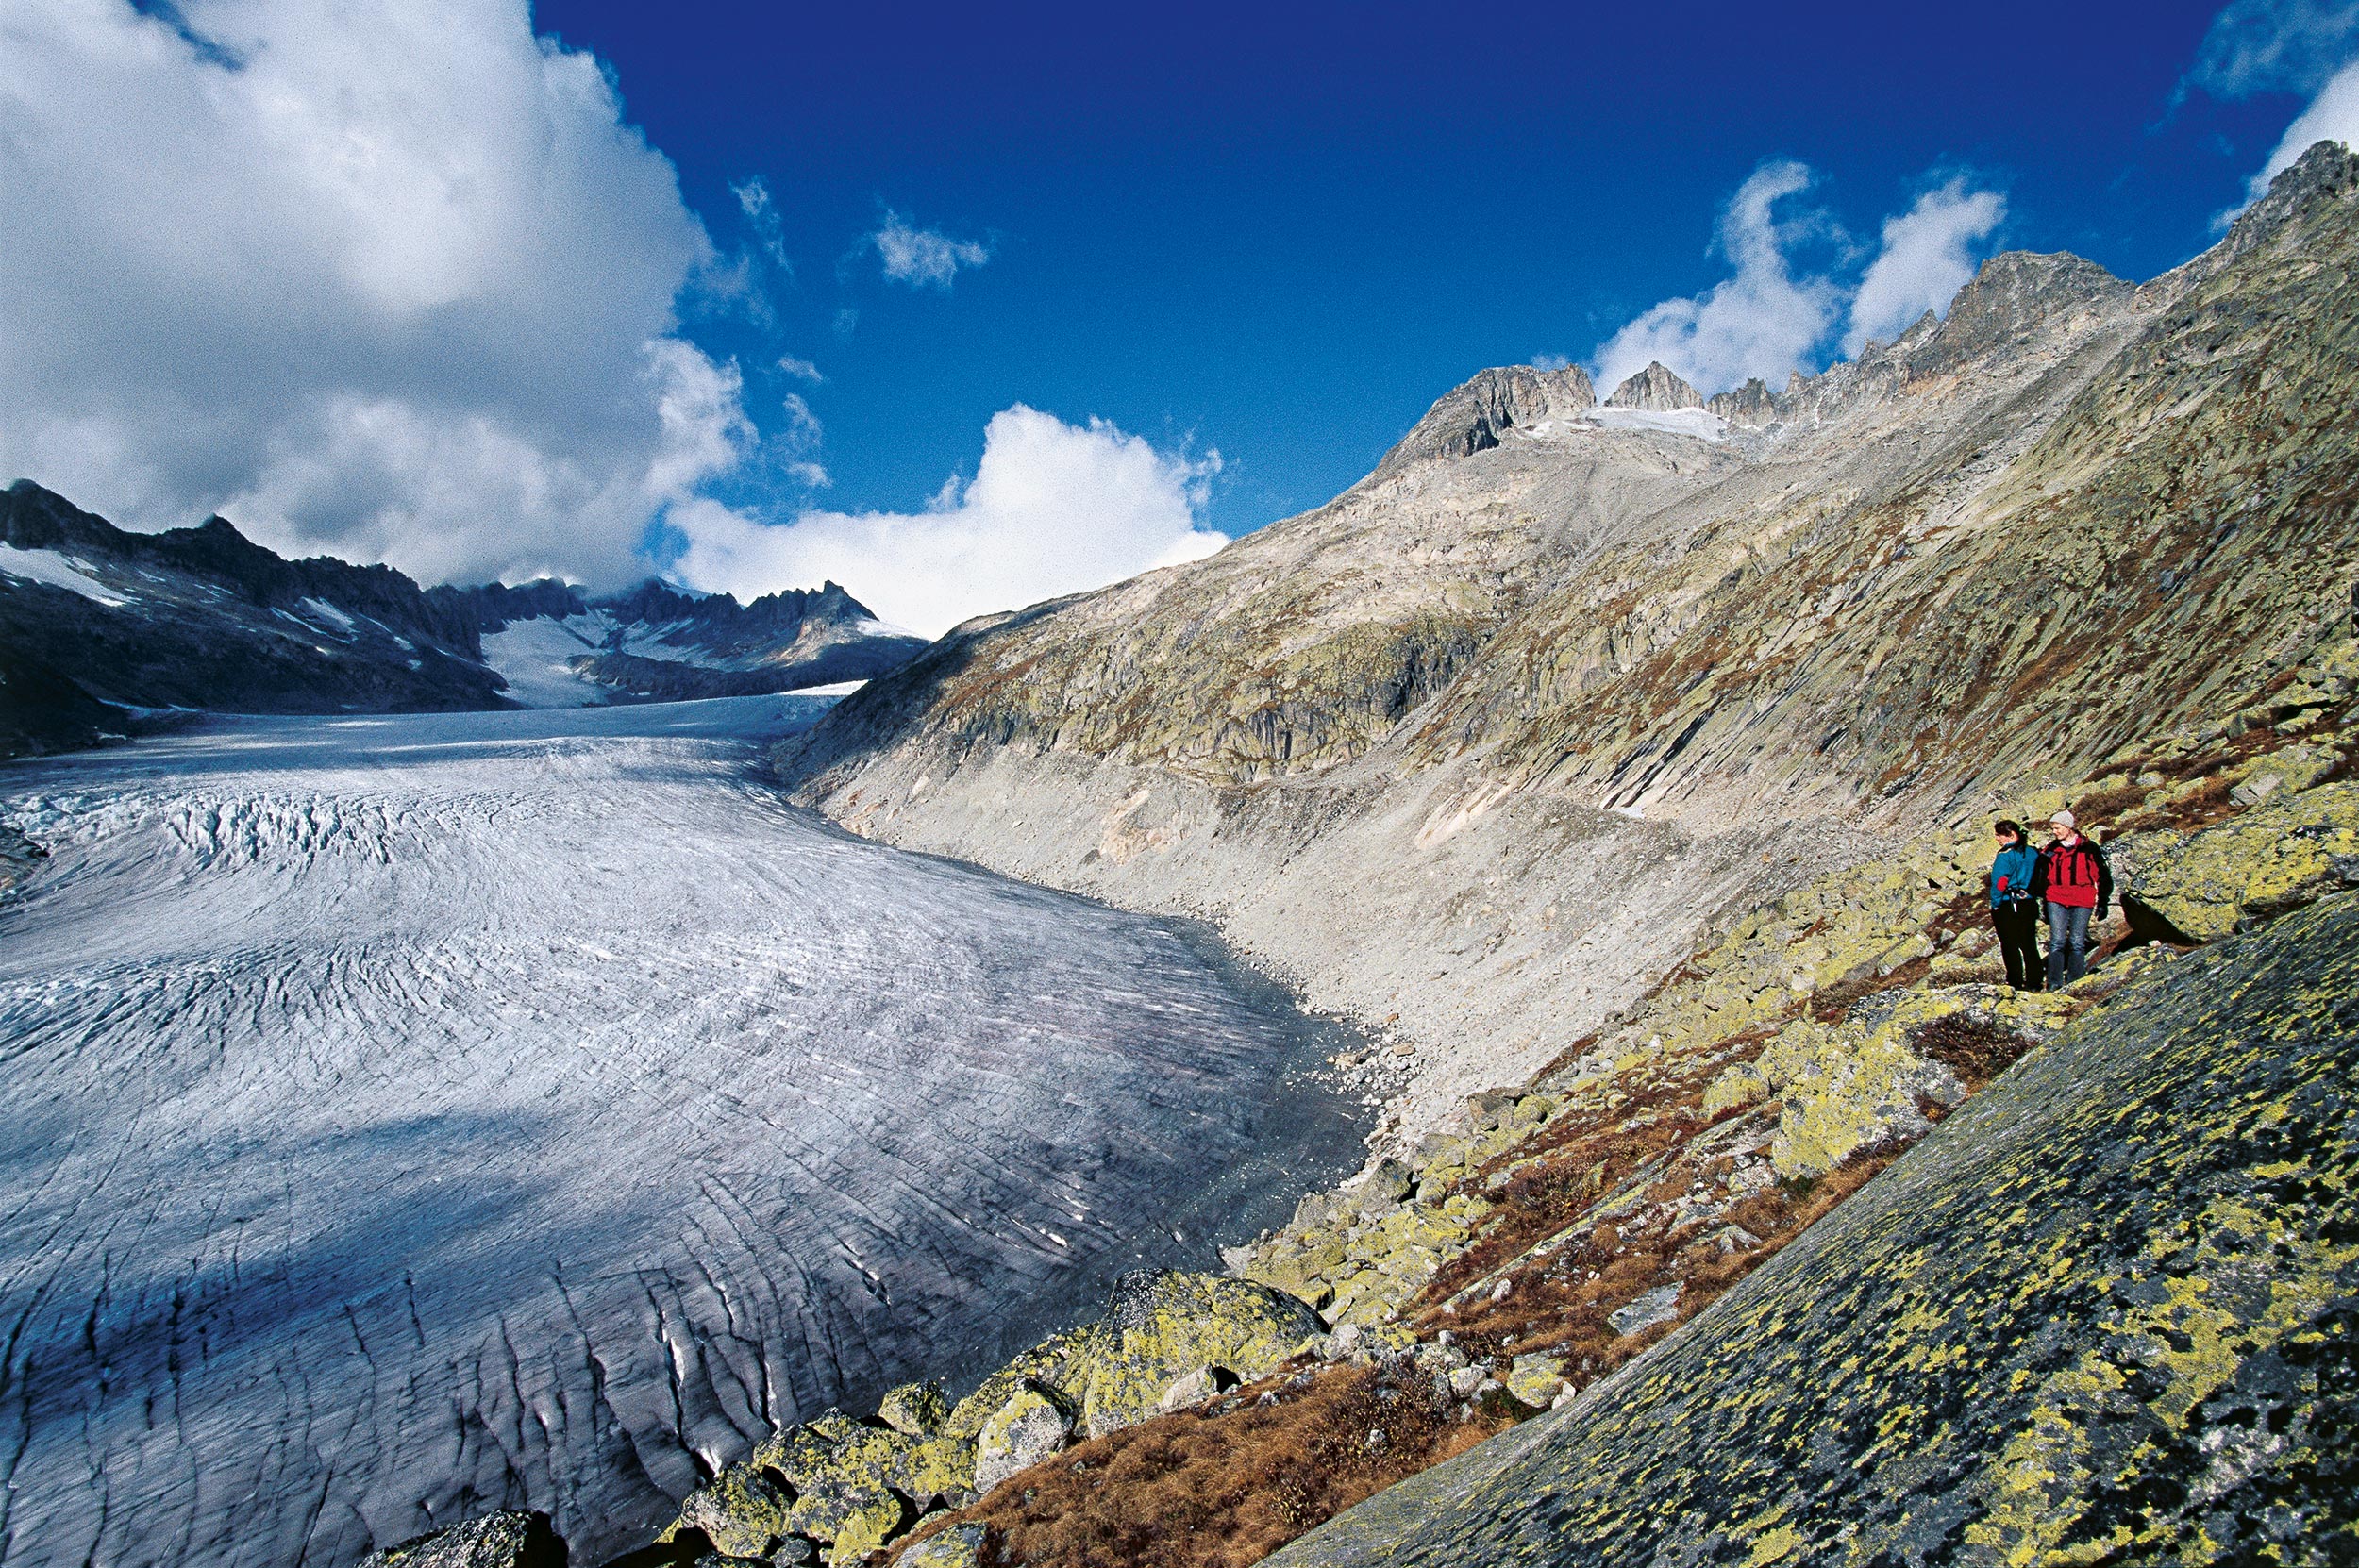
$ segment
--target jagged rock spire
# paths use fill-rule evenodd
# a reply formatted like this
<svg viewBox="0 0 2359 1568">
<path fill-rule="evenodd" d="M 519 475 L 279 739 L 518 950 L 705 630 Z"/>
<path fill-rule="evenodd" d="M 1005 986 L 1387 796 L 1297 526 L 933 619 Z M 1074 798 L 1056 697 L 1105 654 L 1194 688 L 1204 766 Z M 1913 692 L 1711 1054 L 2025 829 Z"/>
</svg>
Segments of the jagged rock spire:
<svg viewBox="0 0 2359 1568">
<path fill-rule="evenodd" d="M 1607 401 L 1606 407 L 1662 412 L 1701 408 L 1705 401 L 1694 387 L 1658 361 L 1650 361 L 1648 367 L 1625 379 Z"/>
</svg>

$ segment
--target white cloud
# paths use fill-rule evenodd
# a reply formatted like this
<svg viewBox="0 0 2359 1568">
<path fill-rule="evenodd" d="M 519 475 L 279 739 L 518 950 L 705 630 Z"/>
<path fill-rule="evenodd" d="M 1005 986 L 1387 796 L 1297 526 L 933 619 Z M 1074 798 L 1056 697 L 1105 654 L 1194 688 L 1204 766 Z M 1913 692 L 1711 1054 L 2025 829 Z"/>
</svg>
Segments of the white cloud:
<svg viewBox="0 0 2359 1568">
<path fill-rule="evenodd" d="M 777 361 L 777 369 L 785 374 L 816 385 L 824 382 L 826 378 L 817 365 L 811 360 L 790 355 L 784 355 Z"/>
<path fill-rule="evenodd" d="M 2263 169 L 2250 181 L 2249 199 L 2255 200 L 2266 193 L 2269 181 L 2319 141 L 2334 141 L 2359 149 L 2359 59 L 2355 59 L 2328 79 L 2317 96 L 2288 128 Z"/>
<path fill-rule="evenodd" d="M 2266 91 L 2316 92 L 2359 51 L 2359 0 L 2235 0 L 2220 12 L 2207 32 L 2189 80 L 2220 97 L 2236 98 Z"/>
<path fill-rule="evenodd" d="M 2245 201 L 2216 215 L 2215 229 L 2225 229 L 2245 208 L 2265 194 L 2271 180 L 2320 140 L 2359 147 L 2359 0 L 2234 0 L 2215 19 L 2186 82 L 2231 100 L 2278 91 L 2312 94 L 2312 100 L 2288 128 L 2263 167 L 2250 178 Z"/>
<path fill-rule="evenodd" d="M 1827 277 L 1794 277 L 1786 253 L 1799 239 L 1822 225 L 1810 217 L 1781 223 L 1776 205 L 1808 188 L 1814 178 L 1809 169 L 1797 161 L 1764 163 L 1741 187 L 1721 217 L 1717 246 L 1734 265 L 1734 274 L 1702 295 L 1665 300 L 1631 321 L 1596 351 L 1596 381 L 1601 394 L 1609 394 L 1624 378 L 1656 359 L 1707 392 L 1735 384 L 1751 375 L 1779 382 L 1825 338 L 1840 309 L 1841 291 Z"/>
<path fill-rule="evenodd" d="M 1815 182 L 1811 170 L 1797 161 L 1773 161 L 1762 165 L 1740 188 L 1722 214 L 1715 247 L 1732 262 L 1733 273 L 1704 294 L 1664 300 L 1621 328 L 1592 355 L 1596 385 L 1604 396 L 1650 360 L 1659 360 L 1708 395 L 1756 376 L 1777 388 L 1795 371 L 1815 371 L 1838 324 L 1849 320 L 1848 349 L 1854 350 L 1870 335 L 1889 339 L 1929 309 L 1944 309 L 1975 270 L 1978 255 L 2004 217 L 2004 198 L 1995 192 L 1973 190 L 1959 176 L 1919 196 L 1909 211 L 1885 220 L 1878 250 L 1854 280 L 1858 256 L 1839 227 L 1822 211 L 1787 209 L 1787 204 Z M 1798 270 L 1794 254 L 1810 241 L 1832 241 L 1836 254 L 1823 272 Z"/>
<path fill-rule="evenodd" d="M 1975 251 L 1997 228 L 2007 210 L 2003 195 L 1992 191 L 1968 191 L 1961 176 L 1921 194 L 1908 212 L 1885 219 L 1880 251 L 1865 272 L 1851 301 L 1845 352 L 1856 354 L 1869 337 L 1890 342 L 1929 309 L 1943 309 L 1976 272 Z"/>
<path fill-rule="evenodd" d="M 809 511 L 787 525 L 767 525 L 708 500 L 674 507 L 668 517 L 687 543 L 674 573 L 692 587 L 750 597 L 782 588 L 838 580 L 890 622 L 933 636 L 972 616 L 1102 586 L 1148 569 L 1210 554 L 1228 540 L 1197 524 L 1207 480 L 1220 467 L 1217 453 L 1199 459 L 1165 453 L 1099 419 L 1079 427 L 1019 403 L 992 417 L 973 480 L 950 479 L 924 511 L 909 513 Z"/>
<path fill-rule="evenodd" d="M 915 287 L 929 286 L 947 290 L 961 267 L 980 267 L 990 259 L 989 247 L 975 242 L 953 239 L 937 230 L 916 228 L 898 212 L 888 209 L 880 227 L 864 240 L 877 250 L 885 277 Z"/>
<path fill-rule="evenodd" d="M 758 175 L 730 185 L 729 189 L 738 201 L 742 214 L 774 261 L 791 276 L 794 269 L 784 245 L 782 220 L 761 177 Z"/>
<path fill-rule="evenodd" d="M 0 230 L 14 236 L 0 314 L 0 477 L 23 474 L 134 527 L 186 524 L 218 509 L 275 548 L 385 559 L 429 579 L 562 570 L 599 582 L 629 575 L 649 519 L 737 459 L 750 438 L 737 374 L 676 335 L 675 300 L 713 261 L 711 242 L 681 202 L 673 167 L 622 122 L 617 93 L 594 58 L 535 38 L 525 0 L 365 0 L 326 8 L 296 0 L 185 0 L 176 25 L 115 0 L 11 0 L 0 24 Z"/>
</svg>

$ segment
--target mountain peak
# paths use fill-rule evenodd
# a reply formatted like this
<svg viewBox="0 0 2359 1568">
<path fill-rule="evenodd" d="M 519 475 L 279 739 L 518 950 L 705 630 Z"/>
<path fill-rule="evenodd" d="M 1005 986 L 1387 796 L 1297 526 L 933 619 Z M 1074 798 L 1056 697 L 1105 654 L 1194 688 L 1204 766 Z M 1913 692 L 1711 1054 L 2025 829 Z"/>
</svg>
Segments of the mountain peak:
<svg viewBox="0 0 2359 1568">
<path fill-rule="evenodd" d="M 1551 369 L 1517 365 L 1485 369 L 1440 398 L 1380 462 L 1374 476 L 1386 477 L 1414 461 L 1430 458 L 1464 458 L 1500 444 L 1500 431 L 1550 418 L 1577 416 L 1597 405 L 1595 388 L 1579 365 Z"/>
<path fill-rule="evenodd" d="M 1658 361 L 1650 361 L 1645 369 L 1626 378 L 1607 400 L 1606 407 L 1655 412 L 1669 412 L 1704 407 L 1704 400 L 1694 387 Z"/>
</svg>

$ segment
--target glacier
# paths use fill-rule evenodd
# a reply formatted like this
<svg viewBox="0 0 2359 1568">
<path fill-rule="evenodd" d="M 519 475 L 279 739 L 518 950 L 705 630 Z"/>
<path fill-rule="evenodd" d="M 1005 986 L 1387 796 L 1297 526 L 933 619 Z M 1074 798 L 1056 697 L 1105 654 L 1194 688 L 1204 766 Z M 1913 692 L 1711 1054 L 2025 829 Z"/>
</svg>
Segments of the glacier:
<svg viewBox="0 0 2359 1568">
<path fill-rule="evenodd" d="M 556 710 L 376 717 L 209 719 L 139 745 L 0 770 L 0 814 L 48 845 L 53 859 L 0 912 L 0 1560 L 13 1564 L 330 1564 L 498 1505 L 547 1509 L 585 1565 L 643 1541 L 705 1475 L 774 1427 L 919 1375 L 973 1373 L 1089 1309 L 1115 1272 L 1142 1263 L 1215 1266 L 1213 1247 L 1279 1220 L 1282 1202 L 1357 1165 L 1363 1124 L 1316 1066 L 1340 1042 L 1197 932 L 850 837 L 786 806 L 761 773 L 760 741 L 811 722 L 825 704 L 795 695 Z"/>
</svg>

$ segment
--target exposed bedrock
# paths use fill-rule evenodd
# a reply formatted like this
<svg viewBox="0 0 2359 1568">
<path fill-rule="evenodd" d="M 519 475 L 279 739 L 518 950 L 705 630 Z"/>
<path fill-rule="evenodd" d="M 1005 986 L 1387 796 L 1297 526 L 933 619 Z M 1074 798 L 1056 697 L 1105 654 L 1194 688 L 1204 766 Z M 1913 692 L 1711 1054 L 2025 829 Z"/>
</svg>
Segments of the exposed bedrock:
<svg viewBox="0 0 2359 1568">
<path fill-rule="evenodd" d="M 1402 1564 L 2151 1560 L 2341 1561 L 2359 1522 L 2351 1416 L 2359 1382 L 2359 896 L 2339 893 L 2269 927 L 2151 969 L 1949 1118 L 1894 1166 L 1652 1353 L 1553 1414 L 1376 1497 L 1271 1559 L 1292 1568 Z"/>
<path fill-rule="evenodd" d="M 1554 409 L 1530 369 L 1488 372 L 1445 398 L 1372 475 L 1326 507 L 1268 526 L 1204 560 L 961 628 L 897 675 L 870 684 L 778 758 L 799 797 L 858 831 L 1140 908 L 1205 914 L 1319 1004 L 1390 1028 L 1415 1050 L 1404 1129 L 1433 1126 L 1472 1091 L 1518 1081 L 1600 1029 L 1704 936 L 1784 891 L 1923 830 L 1992 813 L 1998 788 L 2072 780 L 2121 748 L 2191 727 L 2280 681 L 2348 617 L 2359 489 L 2359 157 L 2320 143 L 2204 258 L 2135 287 L 2078 258 L 2014 253 L 1992 259 L 1949 311 L 1784 392 L 1745 391 L 1728 408 L 1762 421 L 1707 440 L 1704 413 Z"/>
</svg>

